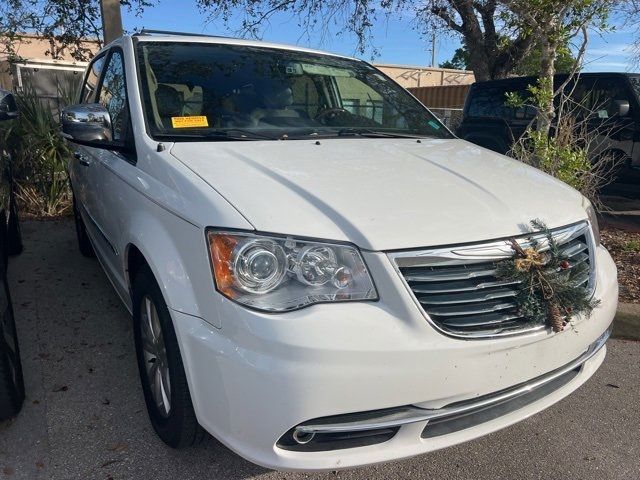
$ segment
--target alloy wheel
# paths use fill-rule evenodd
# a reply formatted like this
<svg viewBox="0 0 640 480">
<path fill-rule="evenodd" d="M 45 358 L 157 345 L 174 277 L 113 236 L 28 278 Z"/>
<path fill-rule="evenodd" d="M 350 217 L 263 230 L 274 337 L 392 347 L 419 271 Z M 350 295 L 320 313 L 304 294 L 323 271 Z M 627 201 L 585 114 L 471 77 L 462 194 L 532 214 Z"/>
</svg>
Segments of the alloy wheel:
<svg viewBox="0 0 640 480">
<path fill-rule="evenodd" d="M 171 385 L 167 353 L 159 317 L 155 305 L 150 297 L 144 296 L 141 303 L 141 336 L 144 362 L 150 389 L 159 413 L 164 417 L 168 417 L 171 411 Z"/>
</svg>

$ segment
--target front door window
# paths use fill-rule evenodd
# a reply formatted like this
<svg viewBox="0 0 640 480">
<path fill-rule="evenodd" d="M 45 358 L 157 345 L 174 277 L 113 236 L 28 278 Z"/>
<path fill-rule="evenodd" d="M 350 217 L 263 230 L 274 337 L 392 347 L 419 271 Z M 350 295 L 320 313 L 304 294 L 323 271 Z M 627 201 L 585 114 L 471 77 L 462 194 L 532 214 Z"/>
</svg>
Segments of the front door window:
<svg viewBox="0 0 640 480">
<path fill-rule="evenodd" d="M 125 80 L 122 53 L 116 49 L 110 57 L 99 92 L 98 103 L 102 104 L 109 112 L 112 124 L 112 133 L 114 141 L 121 141 L 124 137 L 124 131 L 127 120 L 127 104 Z"/>
</svg>

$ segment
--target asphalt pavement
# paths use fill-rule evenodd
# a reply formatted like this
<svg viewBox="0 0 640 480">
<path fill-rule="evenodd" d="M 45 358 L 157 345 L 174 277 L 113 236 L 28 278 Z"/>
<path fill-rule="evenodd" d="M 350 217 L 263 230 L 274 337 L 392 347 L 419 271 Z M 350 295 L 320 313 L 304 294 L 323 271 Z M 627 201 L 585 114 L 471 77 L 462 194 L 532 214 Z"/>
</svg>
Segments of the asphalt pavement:
<svg viewBox="0 0 640 480">
<path fill-rule="evenodd" d="M 319 478 L 336 479 L 519 479 L 640 480 L 640 342 L 611 339 L 603 366 L 581 389 L 548 410 L 511 427 L 484 438 L 441 451 L 407 460 L 347 471 L 307 474 L 274 472 L 249 463 L 211 438 L 196 448 L 179 451 L 168 448 L 155 436 L 147 417 L 136 368 L 130 317 L 119 301 L 95 259 L 83 258 L 77 251 L 72 221 L 24 222 L 25 253 L 11 260 L 9 273 L 22 350 L 27 392 L 24 408 L 17 418 L 0 425 L 0 479 L 152 479 L 156 480 L 237 479 L 288 479 Z"/>
</svg>

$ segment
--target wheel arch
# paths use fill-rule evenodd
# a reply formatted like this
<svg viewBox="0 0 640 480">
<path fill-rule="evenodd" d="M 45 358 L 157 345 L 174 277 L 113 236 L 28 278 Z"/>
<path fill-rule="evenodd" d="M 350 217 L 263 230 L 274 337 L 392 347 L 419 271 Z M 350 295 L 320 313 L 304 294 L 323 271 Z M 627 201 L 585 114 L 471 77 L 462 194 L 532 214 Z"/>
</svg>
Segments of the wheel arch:
<svg viewBox="0 0 640 480">
<path fill-rule="evenodd" d="M 147 268 L 151 269 L 147 260 L 139 248 L 134 243 L 129 243 L 125 250 L 126 266 L 125 273 L 126 271 L 127 285 L 131 293 L 133 283 L 139 271 L 146 266 Z"/>
<path fill-rule="evenodd" d="M 203 273 L 194 270 L 203 270 L 194 264 L 194 260 L 188 257 L 194 253 L 193 240 L 202 237 L 201 244 L 202 254 L 206 256 L 206 250 L 204 244 L 204 236 L 200 230 L 192 225 L 188 232 L 183 221 L 179 230 L 174 226 L 167 227 L 157 218 L 151 215 L 136 215 L 131 222 L 131 227 L 128 232 L 129 236 L 125 246 L 123 258 L 126 286 L 132 300 L 132 287 L 137 273 L 144 267 L 148 268 L 161 289 L 165 302 L 170 309 L 177 310 L 194 316 L 203 317 L 199 304 L 196 299 L 195 284 Z M 180 232 L 180 235 L 172 236 L 171 231 Z M 212 282 L 210 271 L 206 270 L 208 277 Z M 196 261 L 201 262 L 201 258 Z"/>
</svg>

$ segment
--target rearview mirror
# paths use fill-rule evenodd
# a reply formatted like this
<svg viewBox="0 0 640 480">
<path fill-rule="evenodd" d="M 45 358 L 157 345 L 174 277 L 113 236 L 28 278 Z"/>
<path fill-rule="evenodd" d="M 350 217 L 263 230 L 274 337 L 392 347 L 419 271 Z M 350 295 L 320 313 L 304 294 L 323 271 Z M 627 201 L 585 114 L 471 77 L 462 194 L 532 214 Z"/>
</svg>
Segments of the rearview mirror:
<svg viewBox="0 0 640 480">
<path fill-rule="evenodd" d="M 617 107 L 617 112 L 618 116 L 623 117 L 627 116 L 629 113 L 630 109 L 630 105 L 628 101 L 626 100 L 615 100 L 615 103 Z"/>
<path fill-rule="evenodd" d="M 15 99 L 12 93 L 5 90 L 0 89 L 0 121 L 11 120 L 17 118 L 19 114 Z"/>
<path fill-rule="evenodd" d="M 116 146 L 112 141 L 112 125 L 110 115 L 104 106 L 97 104 L 80 104 L 67 107 L 62 110 L 61 117 L 62 136 L 67 139 L 73 142 L 89 146 L 93 146 L 101 148 L 112 148 Z"/>
</svg>

